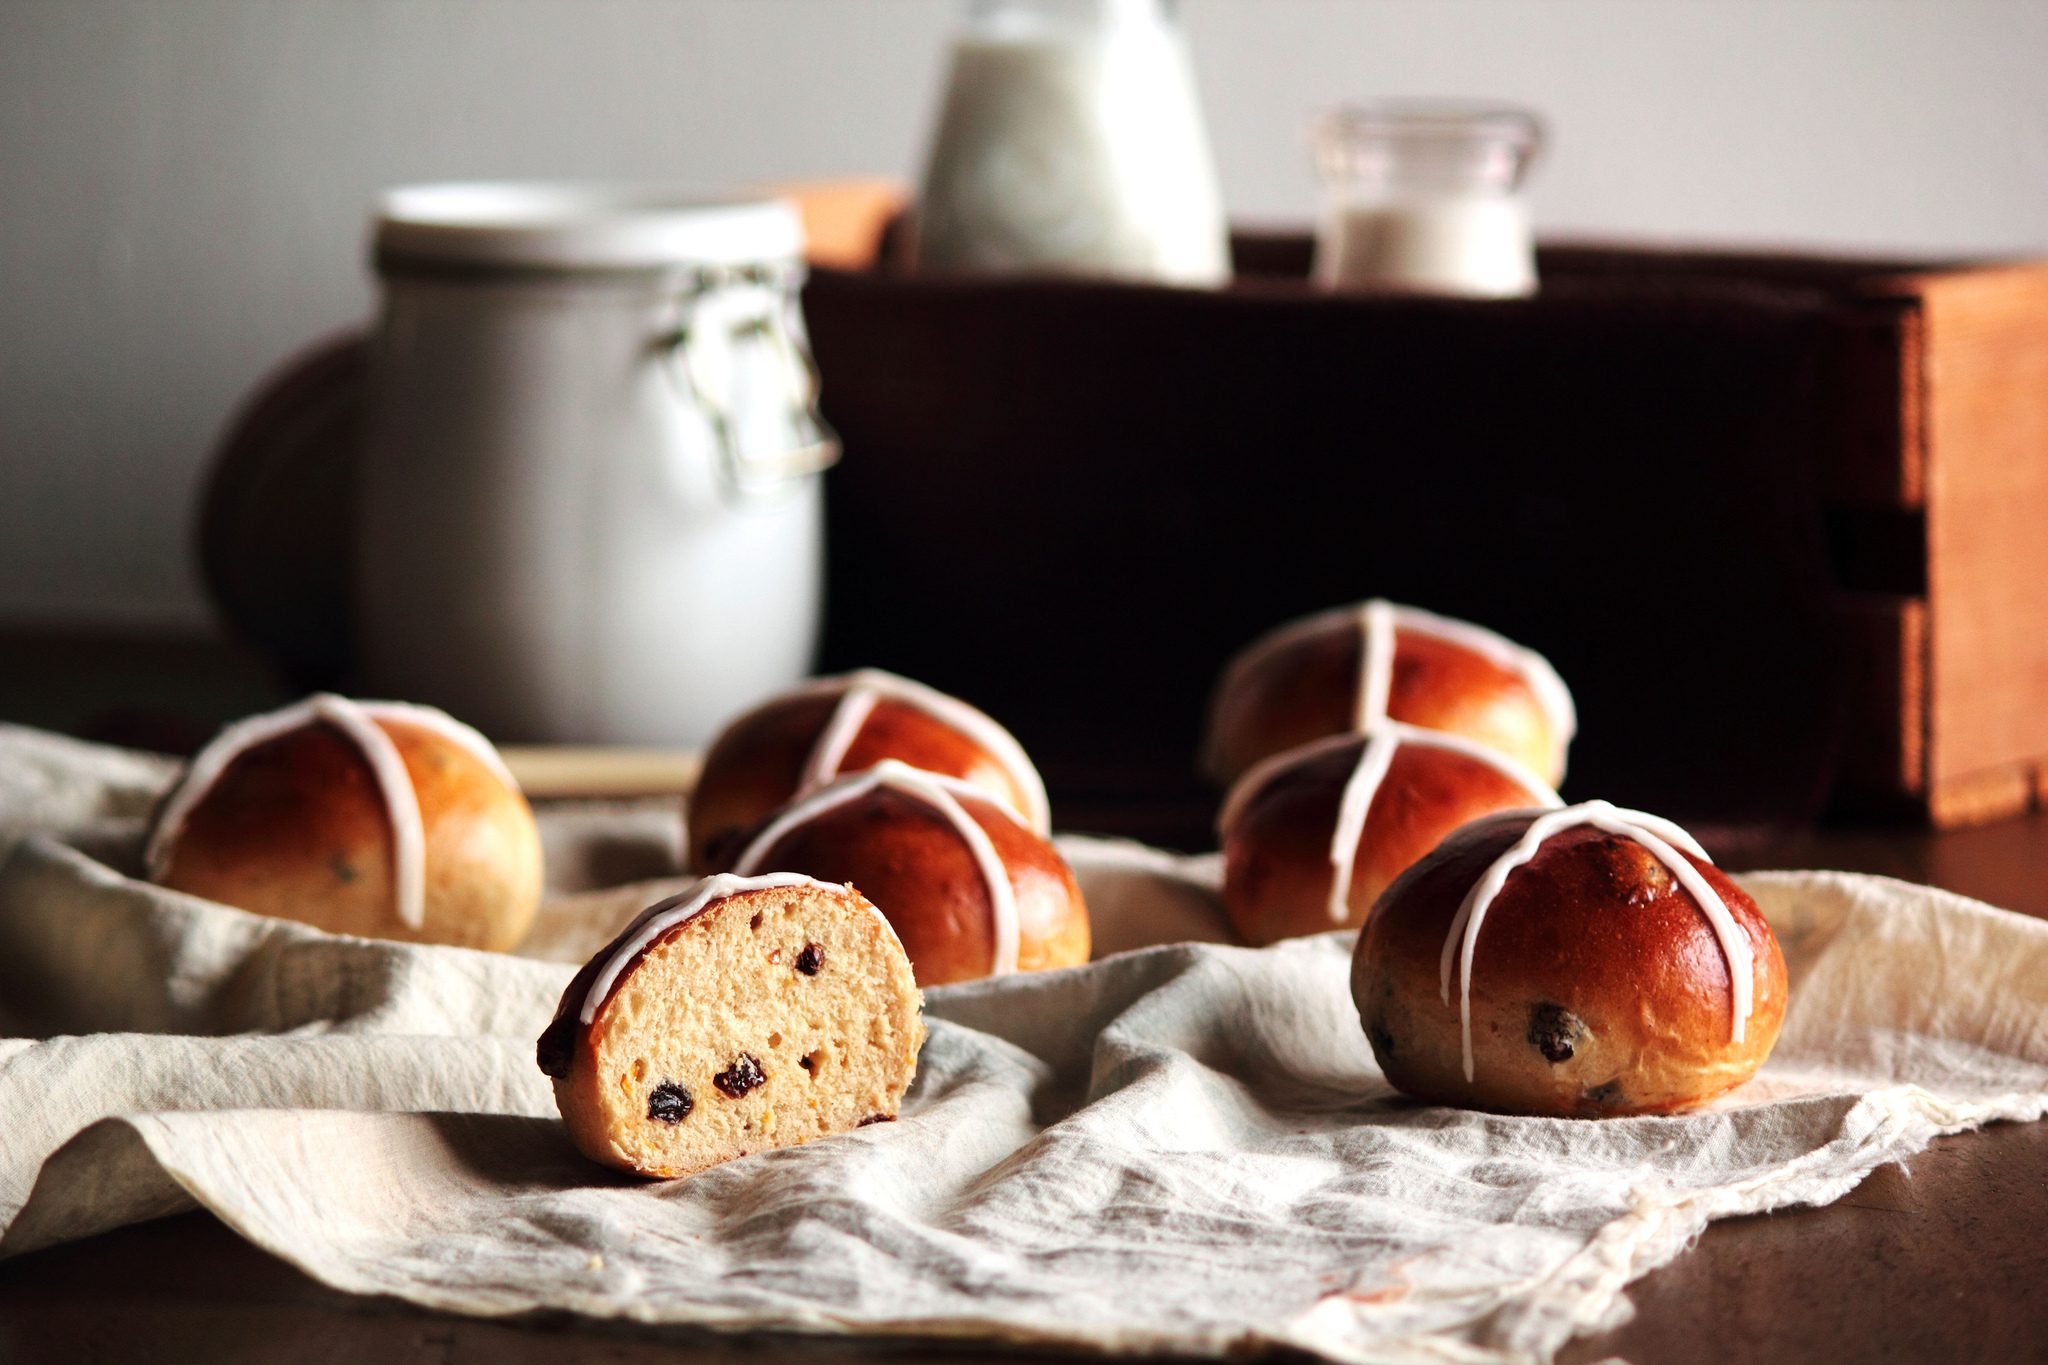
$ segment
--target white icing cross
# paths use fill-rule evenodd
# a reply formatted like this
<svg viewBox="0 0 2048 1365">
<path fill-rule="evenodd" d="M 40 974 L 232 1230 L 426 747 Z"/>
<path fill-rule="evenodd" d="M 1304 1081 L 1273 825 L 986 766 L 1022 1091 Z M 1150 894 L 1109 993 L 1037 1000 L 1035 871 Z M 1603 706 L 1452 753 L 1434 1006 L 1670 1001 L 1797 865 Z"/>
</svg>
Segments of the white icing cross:
<svg viewBox="0 0 2048 1365">
<path fill-rule="evenodd" d="M 161 883 L 167 875 L 177 837 L 186 820 L 236 758 L 259 745 L 313 723 L 330 723 L 355 745 L 373 771 L 391 827 L 396 908 L 400 921 L 416 931 L 424 926 L 425 834 L 416 792 L 397 747 L 378 722 L 387 720 L 425 728 L 459 745 L 489 768 L 507 787 L 518 791 L 518 784 L 493 747 L 479 732 L 434 708 L 394 702 L 355 701 L 332 694 L 318 694 L 290 707 L 245 719 L 224 728 L 190 763 L 182 780 L 158 816 L 144 854 L 150 880 Z"/>
<path fill-rule="evenodd" d="M 734 866 L 734 875 L 750 874 L 788 832 L 825 812 L 883 787 L 910 795 L 937 810 L 951 824 L 971 852 L 988 890 L 995 943 L 990 975 L 1006 975 L 1015 971 L 1020 948 L 1020 930 L 1014 890 L 1006 867 L 985 830 L 960 806 L 959 797 L 981 801 L 1021 825 L 1022 818 L 984 789 L 960 779 L 915 769 L 897 760 L 887 759 L 860 773 L 835 782 L 789 805 L 751 841 Z"/>
<path fill-rule="evenodd" d="M 1713 861 L 1686 831 L 1670 821 L 1598 800 L 1553 811 L 1535 820 L 1518 842 L 1501 855 L 1471 888 L 1452 921 L 1440 959 L 1440 984 L 1443 1003 L 1449 1004 L 1454 959 L 1460 974 L 1460 1011 L 1463 1071 L 1468 1084 L 1474 1077 L 1470 1008 L 1470 985 L 1475 948 L 1486 911 L 1514 870 L 1533 859 L 1546 839 L 1566 829 L 1586 824 L 1633 840 L 1654 855 L 1693 898 L 1715 931 L 1730 973 L 1732 989 L 1732 1042 L 1741 1043 L 1752 1007 L 1754 961 L 1751 946 L 1720 897 L 1680 849 L 1706 863 Z"/>
<path fill-rule="evenodd" d="M 1359 607 L 1359 623 L 1362 634 L 1360 663 L 1352 729 L 1363 733 L 1388 716 L 1396 648 L 1396 607 L 1382 599 L 1372 599 Z"/>
<path fill-rule="evenodd" d="M 1459 735 L 1426 729 L 1381 717 L 1367 728 L 1357 761 L 1344 787 L 1328 851 L 1333 874 L 1327 907 L 1332 923 L 1342 925 L 1349 916 L 1349 895 L 1356 860 L 1369 813 L 1400 746 L 1410 744 L 1455 752 L 1488 766 L 1521 786 L 1532 797 L 1532 805 L 1550 809 L 1562 807 L 1561 798 L 1536 774 L 1514 758 Z M 1254 767 L 1232 788 L 1218 823 L 1224 838 L 1262 788 L 1282 772 L 1319 755 L 1360 742 L 1359 734 L 1343 734 L 1314 741 L 1271 757 Z"/>
<path fill-rule="evenodd" d="M 1042 780 L 1021 746 L 1007 730 L 976 708 L 927 686 L 878 669 L 862 669 L 848 674 L 816 680 L 784 695 L 794 696 L 839 691 L 839 702 L 811 749 L 793 799 L 804 797 L 838 779 L 844 758 L 878 701 L 888 700 L 910 705 L 971 739 L 997 760 L 1023 795 L 1028 809 L 1020 812 L 1038 835 L 1046 836 L 1050 829 L 1049 804 Z"/>
<path fill-rule="evenodd" d="M 1543 656 L 1482 627 L 1415 608 L 1371 598 L 1357 609 L 1363 639 L 1355 729 L 1364 731 L 1373 721 L 1386 718 L 1390 698 L 1397 630 L 1438 639 L 1469 649 L 1522 679 L 1547 717 L 1553 748 L 1553 767 L 1562 776 L 1569 744 L 1576 731 L 1576 711 L 1568 688 Z"/>
</svg>

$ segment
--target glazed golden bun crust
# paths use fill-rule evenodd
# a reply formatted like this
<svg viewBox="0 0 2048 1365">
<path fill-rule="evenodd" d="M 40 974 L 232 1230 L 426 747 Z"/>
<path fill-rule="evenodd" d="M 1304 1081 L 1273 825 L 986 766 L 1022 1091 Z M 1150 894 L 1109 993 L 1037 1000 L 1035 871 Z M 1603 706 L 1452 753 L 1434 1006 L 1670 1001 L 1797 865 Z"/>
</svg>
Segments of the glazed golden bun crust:
<svg viewBox="0 0 2048 1365">
<path fill-rule="evenodd" d="M 1206 761 L 1213 777 L 1227 785 L 1267 757 L 1319 738 L 1353 731 L 1364 645 L 1356 620 L 1347 614 L 1251 659 L 1246 667 L 1228 672 L 1212 703 Z M 1554 786 L 1562 777 L 1557 736 L 1540 699 L 1521 675 L 1471 648 L 1421 632 L 1397 627 L 1387 714 L 1391 719 L 1464 736 L 1516 759 Z"/>
<path fill-rule="evenodd" d="M 991 973 L 996 947 L 988 885 L 970 848 L 947 818 L 923 800 L 886 786 L 822 811 L 782 835 L 748 872 L 795 872 L 826 882 L 852 885 L 880 909 L 900 938 L 920 988 L 985 977 Z M 1016 903 L 1019 934 L 1016 969 L 1026 971 L 1078 965 L 1089 960 L 1090 932 L 1085 903 L 1073 874 L 1053 846 L 986 800 L 962 794 L 957 802 L 987 835 L 1008 871 Z"/>
<path fill-rule="evenodd" d="M 1649 850 L 1631 839 L 1588 826 L 1569 827 L 1545 841 L 1532 860 L 1511 874 L 1486 913 L 1474 953 L 1470 990 L 1474 1080 L 1464 1080 L 1457 974 L 1448 1005 L 1440 993 L 1440 956 L 1455 913 L 1474 884 L 1526 831 L 1537 812 L 1498 815 L 1464 827 L 1404 874 L 1375 905 L 1354 953 L 1352 989 L 1364 1029 L 1390 1083 L 1429 1102 L 1508 1113 L 1571 1117 L 1672 1113 L 1706 1102 L 1749 1079 L 1769 1054 L 1782 1024 L 1788 991 L 1784 960 L 1775 937 L 1750 897 L 1712 865 L 1684 854 L 1720 896 L 1754 952 L 1753 1003 L 1742 1043 L 1731 1042 L 1731 980 L 1722 948 L 1704 912 Z"/>
<path fill-rule="evenodd" d="M 1328 907 L 1334 871 L 1330 855 L 1343 793 L 1368 739 L 1359 735 L 1347 743 L 1316 745 L 1268 779 L 1223 834 L 1225 906 L 1238 932 L 1249 944 L 1264 945 L 1284 938 L 1359 926 L 1381 892 L 1453 830 L 1479 816 L 1529 807 L 1539 798 L 1520 782 L 1476 757 L 1425 744 L 1403 743 L 1397 751 L 1367 815 L 1348 893 L 1349 914 L 1341 922 L 1332 918 Z"/>
<path fill-rule="evenodd" d="M 774 699 L 732 722 L 713 743 L 690 801 L 688 816 L 691 868 L 700 875 L 730 870 L 756 826 L 795 795 L 810 753 L 838 706 L 838 693 L 805 692 Z M 858 773 L 885 759 L 896 759 L 914 768 L 969 781 L 1023 814 L 1031 809 L 1030 799 L 996 755 L 927 711 L 886 696 L 877 701 L 839 764 L 838 774 Z"/>
<path fill-rule="evenodd" d="M 426 841 L 424 923 L 418 930 L 402 922 L 397 911 L 391 822 L 372 768 L 353 741 L 329 723 L 316 721 L 254 746 L 235 758 L 180 825 L 161 884 L 248 911 L 303 922 L 329 932 L 504 951 L 517 946 L 530 928 L 542 890 L 542 855 L 538 832 L 526 800 L 464 747 L 426 727 L 381 718 L 375 721 L 395 744 L 417 794 Z"/>
</svg>

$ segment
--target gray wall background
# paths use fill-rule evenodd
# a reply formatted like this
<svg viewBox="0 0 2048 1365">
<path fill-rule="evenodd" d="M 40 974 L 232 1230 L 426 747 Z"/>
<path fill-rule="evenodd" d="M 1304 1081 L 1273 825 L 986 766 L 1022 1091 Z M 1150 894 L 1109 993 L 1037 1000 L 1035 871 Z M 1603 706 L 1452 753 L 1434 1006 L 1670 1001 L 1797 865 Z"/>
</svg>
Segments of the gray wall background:
<svg viewBox="0 0 2048 1365">
<path fill-rule="evenodd" d="M 365 214 L 379 186 L 433 178 L 519 176 L 647 177 L 713 187 L 766 179 L 862 173 L 914 176 L 939 84 L 952 0 L 0 0 L 0 622 L 203 631 L 208 618 L 189 565 L 187 524 L 205 454 L 239 394 L 283 354 L 372 307 L 363 255 Z M 1187 14 L 1230 209 L 1240 220 L 1307 220 L 1314 204 L 1304 133 L 1315 109 L 1347 97 L 1478 94 L 1526 102 L 1546 112 L 1555 142 L 1534 186 L 1539 224 L 1553 231 L 1947 253 L 2048 251 L 2048 0 L 1190 0 Z"/>
</svg>

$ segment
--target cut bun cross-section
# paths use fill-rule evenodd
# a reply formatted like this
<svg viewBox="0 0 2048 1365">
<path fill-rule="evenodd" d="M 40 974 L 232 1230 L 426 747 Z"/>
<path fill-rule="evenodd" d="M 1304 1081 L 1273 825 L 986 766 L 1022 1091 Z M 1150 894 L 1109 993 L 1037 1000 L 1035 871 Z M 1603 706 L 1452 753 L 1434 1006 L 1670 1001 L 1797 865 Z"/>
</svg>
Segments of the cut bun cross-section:
<svg viewBox="0 0 2048 1365">
<path fill-rule="evenodd" d="M 719 875 L 647 910 L 576 975 L 537 1047 L 538 1064 L 552 1078 L 559 1108 L 578 1149 L 600 1163 L 651 1177 L 681 1177 L 752 1152 L 802 1143 L 896 1117 L 922 1045 L 921 999 L 901 945 L 884 917 L 855 890 L 790 873 L 751 878 Z"/>
</svg>

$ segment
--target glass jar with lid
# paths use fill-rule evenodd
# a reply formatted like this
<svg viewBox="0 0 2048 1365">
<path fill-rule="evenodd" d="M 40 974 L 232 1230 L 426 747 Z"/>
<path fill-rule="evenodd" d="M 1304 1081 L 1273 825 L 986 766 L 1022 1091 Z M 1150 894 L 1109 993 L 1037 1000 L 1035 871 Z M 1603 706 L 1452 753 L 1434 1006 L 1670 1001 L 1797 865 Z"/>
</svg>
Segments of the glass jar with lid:
<svg viewBox="0 0 2048 1365">
<path fill-rule="evenodd" d="M 1513 108 L 1441 102 L 1407 102 L 1340 108 L 1323 116 L 1314 134 L 1315 154 L 1324 189 L 1324 208 L 1317 241 L 1315 278 L 1326 287 L 1489 297 L 1521 297 L 1536 289 L 1533 237 L 1523 184 L 1542 139 L 1536 116 Z"/>
</svg>

